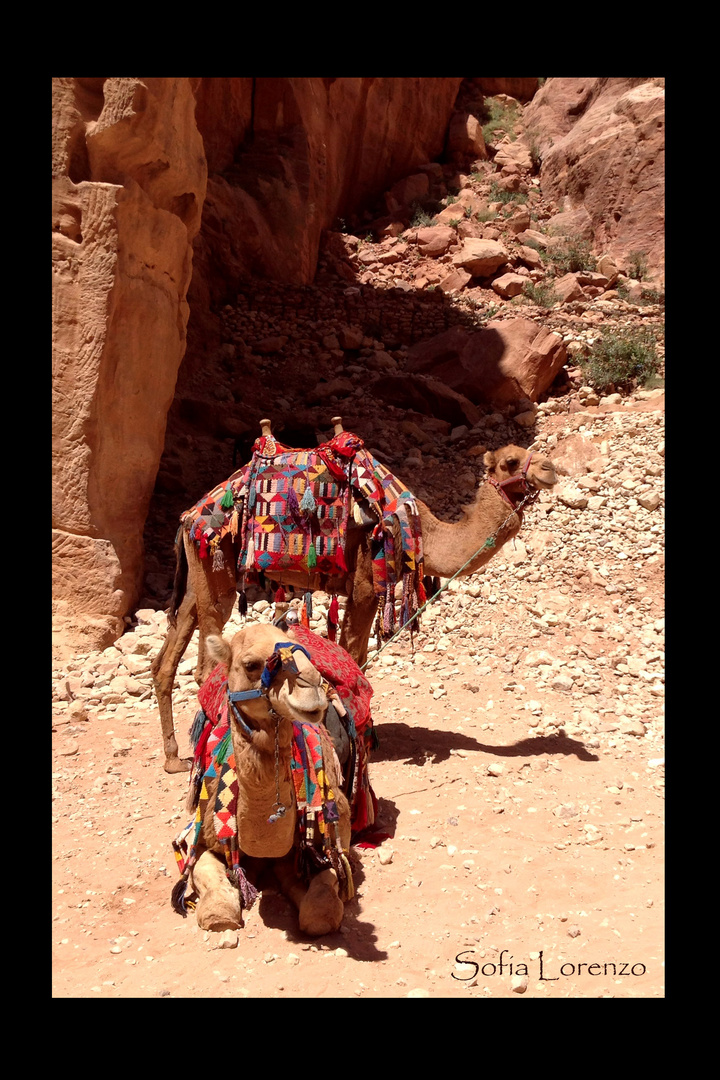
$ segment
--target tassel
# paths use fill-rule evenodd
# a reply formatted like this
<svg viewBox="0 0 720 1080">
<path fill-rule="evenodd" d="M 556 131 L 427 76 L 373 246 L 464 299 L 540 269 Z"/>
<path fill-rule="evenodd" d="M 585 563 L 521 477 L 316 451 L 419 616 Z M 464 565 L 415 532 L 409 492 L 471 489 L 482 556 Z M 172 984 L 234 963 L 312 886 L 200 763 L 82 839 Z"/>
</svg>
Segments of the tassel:
<svg viewBox="0 0 720 1080">
<path fill-rule="evenodd" d="M 171 904 L 173 909 L 185 919 L 187 916 L 187 906 L 184 898 L 188 883 L 187 879 L 183 878 L 173 887 L 171 895 Z"/>
<path fill-rule="evenodd" d="M 307 591 L 304 598 L 305 606 L 308 615 L 308 619 L 312 617 L 312 593 L 309 591 Z"/>
<path fill-rule="evenodd" d="M 288 493 L 288 499 L 287 499 L 289 511 L 294 515 L 299 514 L 299 505 L 296 492 L 293 486 L 290 486 Z"/>
<path fill-rule="evenodd" d="M 337 597 L 333 595 L 330 605 L 327 618 L 327 623 L 328 639 L 333 642 L 336 640 L 336 636 L 339 619 L 339 609 Z"/>
<path fill-rule="evenodd" d="M 389 600 L 385 603 L 383 622 L 383 629 L 386 634 L 391 634 L 394 624 L 394 603 Z"/>
<path fill-rule="evenodd" d="M 275 594 L 275 602 L 280 603 L 285 602 L 286 597 L 282 585 L 279 585 L 277 590 Z"/>
<path fill-rule="evenodd" d="M 244 589 L 239 593 L 238 606 L 238 610 L 240 614 L 243 618 L 247 615 L 248 603 L 246 594 Z"/>
<path fill-rule="evenodd" d="M 347 567 L 342 546 L 338 543 L 335 556 L 335 560 L 337 568 L 340 572 L 345 573 L 347 572 Z"/>
<path fill-rule="evenodd" d="M 193 748 L 196 749 L 201 735 L 206 723 L 208 722 L 208 718 L 202 709 L 197 712 L 192 725 L 189 737 Z"/>
<path fill-rule="evenodd" d="M 237 510 L 235 510 L 231 516 L 230 521 L 230 532 L 233 539 L 236 538 L 239 526 L 239 514 Z"/>
<path fill-rule="evenodd" d="M 308 568 L 314 568 L 317 564 L 317 556 L 315 547 L 313 542 L 311 541 L 308 552 L 307 561 Z"/>
<path fill-rule="evenodd" d="M 304 495 L 300 504 L 300 509 L 305 513 L 309 515 L 315 512 L 316 508 L 316 504 L 310 485 L 308 484 L 305 489 Z"/>
<path fill-rule="evenodd" d="M 214 541 L 212 548 L 213 556 L 212 567 L 213 571 L 222 571 L 225 565 L 225 561 L 223 553 L 219 546 L 219 542 Z"/>
<path fill-rule="evenodd" d="M 200 558 L 204 559 L 207 558 L 208 552 L 208 543 L 206 535 L 202 534 L 200 538 L 199 548 L 199 552 Z"/>
<path fill-rule="evenodd" d="M 301 625 L 309 629 L 309 618 L 306 606 L 303 604 L 300 609 L 300 619 Z"/>
<path fill-rule="evenodd" d="M 251 535 L 248 543 L 246 556 L 245 567 L 247 569 L 252 569 L 255 561 L 255 555 L 254 542 Z"/>
<path fill-rule="evenodd" d="M 220 506 L 224 509 L 232 509 L 234 505 L 234 497 L 231 485 L 228 486 L 220 502 Z"/>
<path fill-rule="evenodd" d="M 256 499 L 256 486 L 253 478 L 249 484 L 248 503 L 248 508 L 253 509 L 255 505 Z"/>
</svg>

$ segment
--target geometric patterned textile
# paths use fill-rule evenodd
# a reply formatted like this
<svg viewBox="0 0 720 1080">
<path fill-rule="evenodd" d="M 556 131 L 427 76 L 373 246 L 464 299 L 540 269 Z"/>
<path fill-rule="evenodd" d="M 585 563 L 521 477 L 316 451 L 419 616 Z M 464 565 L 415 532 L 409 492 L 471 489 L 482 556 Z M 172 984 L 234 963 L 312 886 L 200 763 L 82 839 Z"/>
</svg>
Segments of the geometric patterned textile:
<svg viewBox="0 0 720 1080">
<path fill-rule="evenodd" d="M 373 534 L 373 565 L 374 587 L 382 615 L 382 633 L 387 637 L 395 630 L 394 592 L 398 577 L 395 564 L 399 563 L 402 585 L 401 626 L 424 604 L 422 539 L 415 497 L 365 449 L 363 441 L 351 433 L 343 432 L 314 449 L 289 448 L 264 435 L 254 443 L 252 460 L 181 515 L 181 523 L 197 546 L 200 558 L 212 558 L 214 568 L 222 567 L 221 539 L 230 534 L 236 542 L 238 576 L 262 572 L 269 579 L 289 571 L 342 577 L 347 571 L 344 550 L 353 497 L 365 499 L 377 521 Z M 400 552 L 395 551 L 395 531 L 400 538 Z"/>
</svg>

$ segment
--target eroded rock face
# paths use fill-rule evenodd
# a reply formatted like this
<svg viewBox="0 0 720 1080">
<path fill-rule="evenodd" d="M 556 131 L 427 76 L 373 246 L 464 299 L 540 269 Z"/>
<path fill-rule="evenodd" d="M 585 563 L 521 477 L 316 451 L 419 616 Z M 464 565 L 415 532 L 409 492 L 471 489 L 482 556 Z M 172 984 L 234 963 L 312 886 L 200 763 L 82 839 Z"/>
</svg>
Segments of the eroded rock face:
<svg viewBox="0 0 720 1080">
<path fill-rule="evenodd" d="M 321 233 L 341 211 L 385 190 L 440 153 L 461 79 L 210 79 L 64 78 L 53 80 L 54 454 L 53 483 L 54 602 L 66 633 L 86 637 L 101 647 L 122 632 L 122 618 L 139 599 L 143 570 L 142 532 L 163 447 L 167 415 L 186 345 L 190 304 L 197 316 L 188 332 L 196 344 L 196 362 L 202 366 L 203 343 L 213 336 L 211 309 L 252 276 L 305 284 L 313 279 Z"/>
<path fill-rule="evenodd" d="M 533 403 L 550 386 L 568 357 L 561 336 L 527 319 L 488 322 L 484 330 L 474 333 L 455 327 L 409 350 L 407 371 L 431 376 L 478 404 L 488 404 L 501 407 L 524 397 Z"/>
<path fill-rule="evenodd" d="M 123 628 L 122 617 L 137 598 L 142 568 L 141 531 L 163 447 L 165 423 L 185 345 L 193 239 L 199 229 L 206 179 L 203 146 L 194 121 L 194 99 L 191 79 L 53 79 L 53 342 L 54 356 L 53 401 L 53 597 L 67 627 L 100 643 L 112 641 Z"/>
<path fill-rule="evenodd" d="M 198 125 L 207 149 L 209 177 L 202 233 L 196 246 L 197 273 L 213 299 L 224 299 L 251 275 L 298 284 L 311 283 L 316 269 L 321 233 L 340 215 L 362 205 L 396 183 L 407 186 L 409 179 L 427 183 L 426 176 L 412 177 L 412 171 L 440 154 L 461 78 L 287 78 L 241 79 L 203 78 L 198 88 Z M 405 192 L 391 193 L 402 203 Z"/>
<path fill-rule="evenodd" d="M 542 159 L 541 180 L 544 194 L 564 202 L 564 210 L 573 211 L 584 208 L 591 219 L 595 248 L 614 258 L 626 270 L 633 251 L 646 256 L 649 276 L 659 281 L 664 280 L 664 80 L 611 78 L 579 79 L 554 78 L 547 81 L 527 107 L 523 119 L 529 132 L 535 132 Z"/>
</svg>

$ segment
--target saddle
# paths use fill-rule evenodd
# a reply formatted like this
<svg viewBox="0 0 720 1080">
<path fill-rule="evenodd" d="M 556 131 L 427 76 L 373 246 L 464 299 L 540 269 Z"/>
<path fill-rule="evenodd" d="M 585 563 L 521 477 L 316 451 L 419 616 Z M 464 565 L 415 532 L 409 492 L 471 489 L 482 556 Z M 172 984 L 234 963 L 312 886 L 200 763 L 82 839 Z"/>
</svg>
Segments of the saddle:
<svg viewBox="0 0 720 1080">
<path fill-rule="evenodd" d="M 348 530 L 357 527 L 372 528 L 373 584 L 379 607 L 381 636 L 391 636 L 395 629 L 395 586 L 402 580 L 401 626 L 413 617 L 425 601 L 422 540 L 419 514 L 414 497 L 392 473 L 368 452 L 359 436 L 343 431 L 313 449 L 291 448 L 276 441 L 272 435 L 263 435 L 254 442 L 252 459 L 202 498 L 181 516 L 181 524 L 197 547 L 200 558 L 210 558 L 214 569 L 222 569 L 225 557 L 219 545 L 228 534 L 233 538 L 239 587 L 263 576 L 271 581 L 289 573 L 300 575 L 309 584 L 345 577 L 349 571 L 345 556 Z M 396 552 L 395 535 L 401 544 Z"/>
</svg>

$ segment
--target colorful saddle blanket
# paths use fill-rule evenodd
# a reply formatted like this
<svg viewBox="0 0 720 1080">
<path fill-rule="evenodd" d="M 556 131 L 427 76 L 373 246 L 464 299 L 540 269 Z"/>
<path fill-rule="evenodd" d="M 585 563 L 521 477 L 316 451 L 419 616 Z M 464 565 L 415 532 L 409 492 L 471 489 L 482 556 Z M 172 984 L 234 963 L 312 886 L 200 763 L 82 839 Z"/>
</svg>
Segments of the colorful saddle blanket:
<svg viewBox="0 0 720 1080">
<path fill-rule="evenodd" d="M 354 500 L 362 498 L 376 519 L 373 537 L 373 572 L 375 593 L 383 613 L 383 634 L 388 635 L 395 629 L 394 594 L 398 579 L 402 580 L 401 626 L 424 604 L 422 535 L 417 505 L 411 492 L 365 449 L 362 439 L 344 431 L 315 449 L 292 449 L 265 435 L 255 442 L 251 461 L 206 495 L 181 516 L 181 523 L 197 546 L 201 558 L 211 558 L 216 569 L 222 567 L 224 557 L 219 545 L 229 533 L 237 543 L 237 570 L 240 577 L 262 573 L 271 580 L 286 571 L 342 577 L 347 571 L 345 552 L 348 526 Z M 395 530 L 399 531 L 401 551 L 395 552 Z"/>
</svg>

